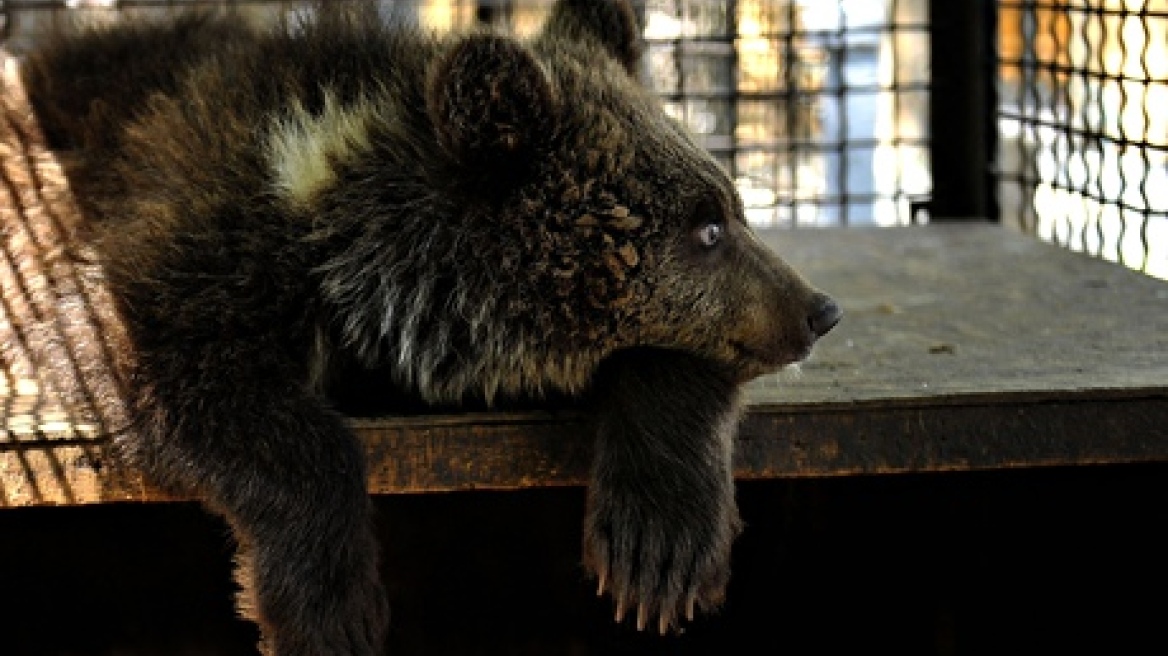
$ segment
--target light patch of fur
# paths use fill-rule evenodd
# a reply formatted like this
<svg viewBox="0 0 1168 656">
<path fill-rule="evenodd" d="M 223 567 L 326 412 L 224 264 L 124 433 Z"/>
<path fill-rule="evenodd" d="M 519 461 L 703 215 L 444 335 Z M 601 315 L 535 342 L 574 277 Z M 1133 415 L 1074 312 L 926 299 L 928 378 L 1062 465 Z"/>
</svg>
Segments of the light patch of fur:
<svg viewBox="0 0 1168 656">
<path fill-rule="evenodd" d="M 788 364 L 778 372 L 779 377 L 785 382 L 792 382 L 797 381 L 802 378 L 803 372 L 801 366 L 802 363 L 796 363 Z"/>
<path fill-rule="evenodd" d="M 710 447 L 716 450 L 716 454 L 720 462 L 726 463 L 725 474 L 730 480 L 728 484 L 732 486 L 733 469 L 729 464 L 733 459 L 734 440 L 738 430 L 738 426 L 743 414 L 743 405 L 741 399 L 741 392 L 736 390 L 727 411 L 718 420 L 715 434 L 718 439 L 714 440 Z"/>
<path fill-rule="evenodd" d="M 331 346 L 323 328 L 319 326 L 314 331 L 314 336 L 310 349 L 308 365 L 308 377 L 307 384 L 310 389 L 317 393 L 323 393 L 325 387 L 330 358 Z"/>
<path fill-rule="evenodd" d="M 337 164 L 351 161 L 370 148 L 369 126 L 378 116 L 377 108 L 368 101 L 360 101 L 350 106 L 342 106 L 331 93 L 326 93 L 323 111 L 318 114 L 311 114 L 298 103 L 285 115 L 276 119 L 268 137 L 267 151 L 277 193 L 295 206 L 309 206 L 315 196 L 335 183 Z"/>
<path fill-rule="evenodd" d="M 490 406 L 501 398 L 541 399 L 554 392 L 578 395 L 584 391 L 601 359 L 599 353 L 568 353 L 557 355 L 542 353 L 538 345 L 521 336 L 496 332 L 478 344 L 471 358 L 441 380 L 431 375 L 435 365 L 448 354 L 449 345 L 440 337 L 414 353 L 415 359 L 399 365 L 399 375 L 405 380 L 414 384 L 426 401 L 434 403 L 457 402 L 469 396 L 480 398 Z"/>
</svg>

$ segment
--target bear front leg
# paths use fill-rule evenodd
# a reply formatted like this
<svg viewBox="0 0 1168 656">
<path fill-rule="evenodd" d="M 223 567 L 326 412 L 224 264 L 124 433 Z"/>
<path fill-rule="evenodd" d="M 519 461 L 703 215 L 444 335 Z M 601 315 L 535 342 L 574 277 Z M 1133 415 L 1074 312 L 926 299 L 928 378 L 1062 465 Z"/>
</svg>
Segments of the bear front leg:
<svg viewBox="0 0 1168 656">
<path fill-rule="evenodd" d="M 584 563 L 599 579 L 598 595 L 607 591 L 615 602 L 617 622 L 632 610 L 639 630 L 652 623 L 663 633 L 676 626 L 682 616 L 692 620 L 696 607 L 706 611 L 721 603 L 730 574 L 730 547 L 741 526 L 734 495 L 731 454 L 738 417 L 737 384 L 730 372 L 718 364 L 690 354 L 656 349 L 640 349 L 617 354 L 602 366 L 597 382 L 598 434 L 589 490 L 584 535 Z"/>
<path fill-rule="evenodd" d="M 258 624 L 262 635 L 261 651 L 267 656 L 370 656 L 383 654 L 389 613 L 379 574 L 363 453 L 357 440 L 341 418 L 295 386 L 274 390 L 253 390 L 244 384 L 228 389 L 195 388 L 173 391 L 149 387 L 136 404 L 143 431 L 137 444 L 132 445 L 147 475 L 161 484 L 194 492 L 213 510 L 226 517 L 238 542 L 236 579 L 240 585 L 239 606 L 241 613 Z"/>
</svg>

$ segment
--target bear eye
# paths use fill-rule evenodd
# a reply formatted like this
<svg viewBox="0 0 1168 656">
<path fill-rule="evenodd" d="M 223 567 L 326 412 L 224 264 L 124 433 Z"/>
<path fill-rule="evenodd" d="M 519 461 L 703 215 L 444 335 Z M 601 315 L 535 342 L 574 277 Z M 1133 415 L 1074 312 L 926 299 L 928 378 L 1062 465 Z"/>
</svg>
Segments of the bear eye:
<svg viewBox="0 0 1168 656">
<path fill-rule="evenodd" d="M 696 235 L 699 243 L 705 248 L 711 248 L 717 245 L 723 239 L 724 227 L 720 222 L 716 222 L 707 223 L 699 228 Z"/>
</svg>

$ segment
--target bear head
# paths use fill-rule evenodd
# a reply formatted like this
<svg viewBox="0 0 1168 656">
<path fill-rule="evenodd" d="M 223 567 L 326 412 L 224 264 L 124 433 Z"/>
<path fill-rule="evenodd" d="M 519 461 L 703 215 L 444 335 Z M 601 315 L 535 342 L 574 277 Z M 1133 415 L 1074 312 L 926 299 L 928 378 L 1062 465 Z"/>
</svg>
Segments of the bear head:
<svg viewBox="0 0 1168 656">
<path fill-rule="evenodd" d="M 426 106 L 441 146 L 456 168 L 457 193 L 473 199 L 469 204 L 478 222 L 494 224 L 507 248 L 484 247 L 484 255 L 515 278 L 501 280 L 512 321 L 574 353 L 604 354 L 633 345 L 683 349 L 729 364 L 743 381 L 806 358 L 815 340 L 839 320 L 840 310 L 827 296 L 816 291 L 759 240 L 745 219 L 742 202 L 727 172 L 663 109 L 656 95 L 639 80 L 642 47 L 633 12 L 626 2 L 559 1 L 541 33 L 525 43 L 491 34 L 468 35 L 449 44 L 428 72 Z"/>
</svg>

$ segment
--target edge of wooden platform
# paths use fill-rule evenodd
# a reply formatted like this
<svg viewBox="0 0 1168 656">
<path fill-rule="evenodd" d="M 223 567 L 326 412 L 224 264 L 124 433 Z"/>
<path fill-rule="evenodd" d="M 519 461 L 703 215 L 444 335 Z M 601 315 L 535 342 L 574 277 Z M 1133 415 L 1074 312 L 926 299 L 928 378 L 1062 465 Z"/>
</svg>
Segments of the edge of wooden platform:
<svg viewBox="0 0 1168 656">
<path fill-rule="evenodd" d="M 970 395 L 883 402 L 751 406 L 741 425 L 736 452 L 736 476 L 741 479 L 844 476 L 1168 461 L 1168 390 L 1156 388 L 1061 396 L 1017 394 L 1007 399 Z M 369 490 L 376 494 L 420 493 L 585 485 L 593 447 L 587 420 L 580 415 L 536 413 L 513 414 L 486 413 L 354 420 L 353 425 L 366 446 L 370 465 Z M 168 501 L 179 499 L 147 485 L 138 472 L 119 464 L 111 439 L 41 435 L 0 441 L 0 507 Z"/>
</svg>

